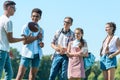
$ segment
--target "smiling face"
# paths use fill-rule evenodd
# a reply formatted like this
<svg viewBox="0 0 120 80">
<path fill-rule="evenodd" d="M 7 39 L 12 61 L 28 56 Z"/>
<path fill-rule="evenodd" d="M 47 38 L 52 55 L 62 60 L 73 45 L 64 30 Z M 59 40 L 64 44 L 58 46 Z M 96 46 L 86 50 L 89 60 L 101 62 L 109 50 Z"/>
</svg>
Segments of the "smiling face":
<svg viewBox="0 0 120 80">
<path fill-rule="evenodd" d="M 39 13 L 35 12 L 33 12 L 31 16 L 32 21 L 37 23 L 40 19 L 41 18 Z"/>
<path fill-rule="evenodd" d="M 109 24 L 106 24 L 105 29 L 108 34 L 112 34 L 113 28 L 112 26 L 111 28 Z"/>
<path fill-rule="evenodd" d="M 64 19 L 64 28 L 65 30 L 69 30 L 71 25 L 72 25 L 72 23 L 71 18 L 67 17 Z"/>
<path fill-rule="evenodd" d="M 108 22 L 105 26 L 105 31 L 110 35 L 114 35 L 116 28 L 116 24 L 113 22 Z"/>
<path fill-rule="evenodd" d="M 82 38 L 83 34 L 81 31 L 81 30 L 76 29 L 75 32 L 75 37 L 78 41 L 79 40 Z"/>
</svg>

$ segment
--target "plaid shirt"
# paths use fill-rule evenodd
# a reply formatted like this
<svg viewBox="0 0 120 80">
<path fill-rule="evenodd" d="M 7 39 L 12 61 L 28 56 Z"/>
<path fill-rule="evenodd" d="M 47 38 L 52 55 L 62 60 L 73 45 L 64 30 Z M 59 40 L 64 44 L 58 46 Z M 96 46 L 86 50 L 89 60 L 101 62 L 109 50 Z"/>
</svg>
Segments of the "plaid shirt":
<svg viewBox="0 0 120 80">
<path fill-rule="evenodd" d="M 66 34 L 62 33 L 61 30 L 60 30 L 56 31 L 56 32 L 53 39 L 52 43 L 54 43 L 56 45 L 60 45 L 65 48 L 67 48 L 69 42 L 73 40 L 74 40 L 74 32 L 71 31 L 71 30 Z"/>
</svg>

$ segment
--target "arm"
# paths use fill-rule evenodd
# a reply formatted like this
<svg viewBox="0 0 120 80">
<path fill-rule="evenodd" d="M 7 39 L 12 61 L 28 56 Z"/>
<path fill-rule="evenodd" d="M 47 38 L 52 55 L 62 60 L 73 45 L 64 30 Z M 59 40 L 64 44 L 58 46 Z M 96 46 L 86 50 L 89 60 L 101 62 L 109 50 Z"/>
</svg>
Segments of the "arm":
<svg viewBox="0 0 120 80">
<path fill-rule="evenodd" d="M 120 53 L 120 39 L 118 38 L 116 42 L 116 43 L 118 50 L 114 53 L 109 56 L 109 58 L 112 58 Z"/>
<path fill-rule="evenodd" d="M 39 38 L 36 36 L 37 37 L 32 36 L 28 36 L 22 35 L 25 39 L 23 42 L 24 45 L 27 44 L 31 43 Z"/>
<path fill-rule="evenodd" d="M 7 35 L 8 41 L 11 43 L 19 42 L 25 40 L 25 38 L 13 38 L 13 33 L 12 32 L 8 32 Z"/>
<path fill-rule="evenodd" d="M 38 34 L 37 36 L 31 36 L 32 33 L 30 31 L 27 25 L 24 25 L 22 30 L 22 34 L 21 32 L 22 36 L 26 39 L 23 41 L 23 44 L 28 44 L 33 42 L 34 41 L 39 39 L 40 41 L 42 38 L 42 34 Z"/>
<path fill-rule="evenodd" d="M 44 32 L 42 28 L 40 28 L 40 31 L 38 35 L 39 41 L 39 45 L 42 49 L 44 46 L 44 41 L 43 43 L 44 36 Z"/>
<path fill-rule="evenodd" d="M 13 31 L 12 33 L 13 29 L 12 31 L 13 28 L 12 21 L 10 21 L 6 22 L 6 24 L 4 26 L 5 32 L 6 30 L 7 37 L 9 42 L 12 43 L 18 42 L 24 40 L 26 38 L 13 38 Z"/>
<path fill-rule="evenodd" d="M 80 51 L 75 53 L 75 56 L 80 56 L 87 57 L 88 56 L 88 52 L 87 43 L 85 42 L 83 47 L 82 47 Z"/>
<path fill-rule="evenodd" d="M 75 55 L 71 53 L 71 50 L 70 52 L 72 42 L 69 42 L 67 50 L 67 56 L 70 57 L 74 56 Z"/>
<path fill-rule="evenodd" d="M 59 46 L 58 48 L 52 41 L 51 46 L 54 50 L 55 48 L 55 51 L 60 52 Z"/>
</svg>

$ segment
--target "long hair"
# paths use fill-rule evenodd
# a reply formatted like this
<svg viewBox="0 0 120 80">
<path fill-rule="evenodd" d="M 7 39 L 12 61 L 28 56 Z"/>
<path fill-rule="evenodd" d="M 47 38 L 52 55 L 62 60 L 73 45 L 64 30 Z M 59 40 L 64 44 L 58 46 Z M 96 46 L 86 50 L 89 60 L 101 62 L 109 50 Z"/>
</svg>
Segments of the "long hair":
<svg viewBox="0 0 120 80">
<path fill-rule="evenodd" d="M 83 36 L 82 36 L 80 40 L 80 44 L 79 47 L 82 48 L 84 46 L 85 42 L 83 38 Z M 84 32 L 82 28 L 77 28 L 74 30 L 78 30 L 83 34 L 84 34 Z"/>
</svg>

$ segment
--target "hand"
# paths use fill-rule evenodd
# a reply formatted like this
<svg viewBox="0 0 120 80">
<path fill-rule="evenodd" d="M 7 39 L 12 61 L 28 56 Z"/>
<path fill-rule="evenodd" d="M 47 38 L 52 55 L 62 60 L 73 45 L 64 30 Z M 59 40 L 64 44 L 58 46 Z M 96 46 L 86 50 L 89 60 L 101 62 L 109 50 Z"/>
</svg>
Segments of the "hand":
<svg viewBox="0 0 120 80">
<path fill-rule="evenodd" d="M 40 42 L 39 45 L 42 49 L 44 47 L 44 43 L 42 42 Z"/>
<path fill-rule="evenodd" d="M 66 54 L 67 48 L 60 48 L 60 53 L 61 55 Z"/>
<path fill-rule="evenodd" d="M 14 56 L 11 50 L 9 53 L 11 59 L 14 59 Z"/>
<path fill-rule="evenodd" d="M 112 54 L 111 54 L 107 57 L 112 58 L 115 56 Z"/>
<path fill-rule="evenodd" d="M 42 38 L 42 33 L 39 33 L 37 36 L 38 39 Z"/>
<path fill-rule="evenodd" d="M 71 56 L 69 52 L 66 52 L 66 55 L 69 57 L 73 57 L 72 54 Z"/>
</svg>

